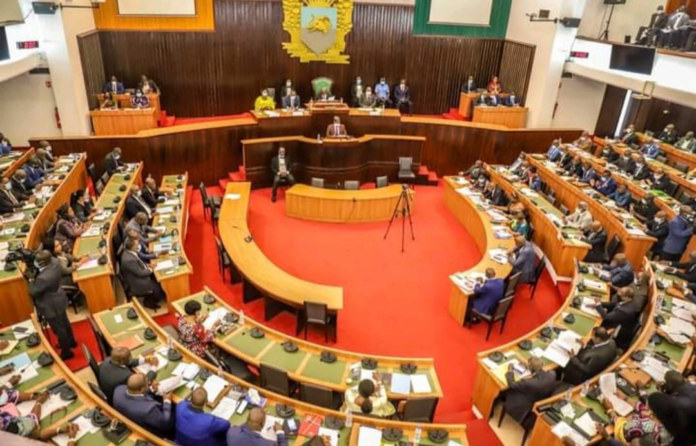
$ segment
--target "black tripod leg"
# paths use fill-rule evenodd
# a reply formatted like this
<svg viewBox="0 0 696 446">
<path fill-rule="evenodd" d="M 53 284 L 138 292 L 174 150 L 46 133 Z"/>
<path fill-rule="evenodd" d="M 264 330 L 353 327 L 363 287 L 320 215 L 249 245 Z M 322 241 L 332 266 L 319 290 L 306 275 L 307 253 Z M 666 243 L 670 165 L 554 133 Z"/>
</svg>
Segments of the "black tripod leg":
<svg viewBox="0 0 696 446">
<path fill-rule="evenodd" d="M 393 214 L 389 222 L 387 229 L 383 238 L 385 241 L 387 237 L 390 230 L 391 226 L 399 211 L 399 205 L 401 204 L 402 196 L 400 196 L 395 207 Z"/>
<path fill-rule="evenodd" d="M 411 214 L 410 203 L 410 197 L 408 194 L 405 200 L 406 204 L 406 208 L 408 216 L 412 238 L 413 241 L 415 241 L 415 237 L 413 227 L 413 223 Z"/>
</svg>

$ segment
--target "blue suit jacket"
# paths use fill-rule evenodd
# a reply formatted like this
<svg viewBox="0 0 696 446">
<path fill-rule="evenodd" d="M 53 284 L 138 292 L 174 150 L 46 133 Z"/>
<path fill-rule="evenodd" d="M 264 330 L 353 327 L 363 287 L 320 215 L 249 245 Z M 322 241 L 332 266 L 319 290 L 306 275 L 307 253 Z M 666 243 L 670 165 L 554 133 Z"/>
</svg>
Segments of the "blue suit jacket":
<svg viewBox="0 0 696 446">
<path fill-rule="evenodd" d="M 12 150 L 12 145 L 8 142 L 10 141 L 5 140 L 6 145 L 1 144 L 1 140 L 0 143 L 0 152 L 3 154 L 7 154 L 11 152 Z"/>
<path fill-rule="evenodd" d="M 34 188 L 37 184 L 41 182 L 42 178 L 45 175 L 41 169 L 32 167 L 26 164 L 23 168 L 27 175 L 25 180 L 25 184 L 30 188 Z"/>
<path fill-rule="evenodd" d="M 623 194 L 620 194 L 618 190 L 613 193 L 611 197 L 614 201 L 616 205 L 622 208 L 628 208 L 632 200 L 632 196 L 628 190 Z"/>
<path fill-rule="evenodd" d="M 158 435 L 163 436 L 170 432 L 172 425 L 172 403 L 160 403 L 156 401 L 149 395 L 136 396 L 127 394 L 127 386 L 121 385 L 114 390 L 113 403 L 114 408 L 139 425 Z"/>
<path fill-rule="evenodd" d="M 550 161 L 554 162 L 560 159 L 562 155 L 560 148 L 552 145 L 547 152 L 546 156 Z"/>
<path fill-rule="evenodd" d="M 488 279 L 484 284 L 476 284 L 474 289 L 476 294 L 473 303 L 473 307 L 477 312 L 488 315 L 492 313 L 496 305 L 502 298 L 504 294 L 505 288 L 504 280 L 499 278 Z"/>
<path fill-rule="evenodd" d="M 513 266 L 513 270 L 511 274 L 514 274 L 521 271 L 520 282 L 523 283 L 528 283 L 533 280 L 535 269 L 535 254 L 531 244 L 527 241 L 516 253 L 516 257 L 510 262 Z"/>
<path fill-rule="evenodd" d="M 601 193 L 606 196 L 610 196 L 615 191 L 617 187 L 617 183 L 614 179 L 610 177 L 609 179 L 605 180 L 604 179 L 600 180 L 599 184 L 597 184 L 596 189 Z"/>
<path fill-rule="evenodd" d="M 103 92 L 106 93 L 108 92 L 120 94 L 125 92 L 123 91 L 125 91 L 123 83 L 119 82 L 117 82 L 116 89 L 116 91 L 113 90 L 113 87 L 111 82 L 106 82 L 103 87 Z"/>
<path fill-rule="evenodd" d="M 625 266 L 615 266 L 607 265 L 603 266 L 603 270 L 609 271 L 610 275 L 610 280 L 611 284 L 617 287 L 624 287 L 630 285 L 634 280 L 635 274 L 632 266 L 629 261 Z"/>
<path fill-rule="evenodd" d="M 245 423 L 243 426 L 232 426 L 227 433 L 227 445 L 261 446 L 287 446 L 287 441 L 284 434 L 278 434 L 277 442 L 273 442 L 264 438 L 257 432 L 250 430 Z"/>
<path fill-rule="evenodd" d="M 658 145 L 653 143 L 654 144 L 647 145 L 647 144 L 642 147 L 641 148 L 641 152 L 643 152 L 645 156 L 652 159 L 656 158 L 659 154 L 660 149 Z"/>
<path fill-rule="evenodd" d="M 583 182 L 588 183 L 593 179 L 596 177 L 596 172 L 593 167 L 586 171 L 583 169 L 581 178 L 579 179 Z"/>
<path fill-rule="evenodd" d="M 663 252 L 671 254 L 681 254 L 685 250 L 690 238 L 693 234 L 693 228 L 682 216 L 678 215 L 669 222 L 669 233 L 664 243 Z"/>
<path fill-rule="evenodd" d="M 534 190 L 540 190 L 542 184 L 541 179 L 537 174 L 537 176 L 530 179 L 529 184 L 530 188 Z"/>
<path fill-rule="evenodd" d="M 515 94 L 514 98 L 513 96 L 508 96 L 505 100 L 505 105 L 509 106 L 513 106 L 518 105 L 520 104 L 519 97 L 518 98 Z"/>
<path fill-rule="evenodd" d="M 226 440 L 225 436 L 230 427 L 230 423 L 226 420 L 217 417 L 200 411 L 194 408 L 189 401 L 184 401 L 176 405 L 176 419 L 175 428 L 176 432 L 175 441 L 177 445 L 186 446 L 226 446 Z"/>
</svg>

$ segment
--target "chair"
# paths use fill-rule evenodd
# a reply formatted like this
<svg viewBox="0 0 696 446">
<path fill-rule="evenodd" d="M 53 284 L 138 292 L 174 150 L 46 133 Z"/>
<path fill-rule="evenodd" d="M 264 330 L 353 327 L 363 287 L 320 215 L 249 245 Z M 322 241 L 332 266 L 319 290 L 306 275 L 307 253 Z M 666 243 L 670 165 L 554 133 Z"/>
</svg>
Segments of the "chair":
<svg viewBox="0 0 696 446">
<path fill-rule="evenodd" d="M 511 296 L 500 300 L 496 305 L 492 314 L 493 315 L 488 315 L 480 313 L 473 308 L 471 310 L 472 314 L 481 320 L 485 321 L 488 325 L 486 341 L 489 339 L 492 327 L 496 321 L 501 321 L 500 333 L 502 334 L 510 307 L 515 296 Z M 471 320 L 466 324 L 469 328 L 471 325 Z"/>
<path fill-rule="evenodd" d="M 359 190 L 360 185 L 359 181 L 348 180 L 350 181 L 344 181 L 344 189 L 347 190 Z"/>
<path fill-rule="evenodd" d="M 565 206 L 562 203 L 559 207 L 559 209 L 563 215 L 567 216 L 568 214 L 569 216 L 569 209 Z"/>
<path fill-rule="evenodd" d="M 387 187 L 388 185 L 388 176 L 384 175 L 386 176 L 380 176 L 376 177 L 375 182 L 375 186 L 376 188 Z"/>
<path fill-rule="evenodd" d="M 415 184 L 416 174 L 412 171 L 413 159 L 412 157 L 399 157 L 399 161 L 398 180 L 407 183 Z"/>
<path fill-rule="evenodd" d="M 679 199 L 679 202 L 682 204 L 689 204 L 693 199 L 694 201 L 694 196 L 692 196 L 686 193 L 682 193 Z"/>
<path fill-rule="evenodd" d="M 211 223 L 213 228 L 213 232 L 216 233 L 218 232 L 218 223 L 220 215 L 220 211 L 221 211 L 220 207 L 215 207 L 215 204 L 212 196 L 208 198 L 209 202 L 208 205 L 211 210 Z"/>
<path fill-rule="evenodd" d="M 535 229 L 530 220 L 528 223 L 528 228 L 529 228 L 527 232 L 526 240 L 531 241 L 535 232 Z"/>
<path fill-rule="evenodd" d="M 233 274 L 233 268 L 231 260 L 229 256 L 225 250 L 219 237 L 215 236 L 215 240 L 218 256 L 218 262 L 219 270 L 224 282 L 225 276 L 225 270 L 230 270 L 230 281 L 233 282 L 232 278 Z"/>
<path fill-rule="evenodd" d="M 107 184 L 110 178 L 108 172 L 104 172 L 100 179 L 105 184 Z"/>
<path fill-rule="evenodd" d="M 95 384 L 91 382 L 88 382 L 88 385 L 91 391 L 97 396 L 105 402 L 109 402 L 106 396 L 102 390 Z"/>
<path fill-rule="evenodd" d="M 618 235 L 615 234 L 606 247 L 605 252 L 605 256 L 604 260 L 606 263 L 610 262 L 621 245 L 621 240 Z"/>
<path fill-rule="evenodd" d="M 75 314 L 78 314 L 78 301 L 80 297 L 84 297 L 83 292 L 76 286 L 64 285 L 60 287 L 65 293 L 68 299 L 69 304 L 72 306 Z"/>
<path fill-rule="evenodd" d="M 104 184 L 101 179 L 98 179 L 94 184 L 95 192 L 98 194 L 96 195 L 101 195 L 103 191 L 104 187 Z"/>
<path fill-rule="evenodd" d="M 437 398 L 428 397 L 426 398 L 413 398 L 406 401 L 403 411 L 400 418 L 405 422 L 432 423 L 437 403 Z"/>
<path fill-rule="evenodd" d="M 324 183 L 325 183 L 323 178 L 319 178 L 313 177 L 311 179 L 311 186 L 320 188 L 324 188 Z"/>
<path fill-rule="evenodd" d="M 96 167 L 94 163 L 93 163 L 91 164 L 90 164 L 87 170 L 89 175 L 92 180 L 93 183 L 96 183 L 99 179 L 97 172 Z"/>
<path fill-rule="evenodd" d="M 522 440 L 521 445 L 524 445 L 527 439 L 527 438 L 533 427 L 536 416 L 533 411 L 530 411 L 525 417 L 520 424 L 524 431 Z M 503 405 L 498 422 L 498 427 L 501 427 L 503 421 L 506 415 L 505 405 Z"/>
<path fill-rule="evenodd" d="M 205 358 L 207 362 L 220 369 L 250 383 L 256 383 L 256 379 L 255 375 L 251 373 L 245 362 L 235 357 L 228 355 L 224 355 L 224 357 L 218 358 L 209 351 L 205 350 Z"/>
<path fill-rule="evenodd" d="M 318 406 L 333 410 L 337 410 L 342 404 L 341 395 L 337 395 L 330 389 L 305 383 L 300 383 L 300 400 L 316 406 Z"/>
<path fill-rule="evenodd" d="M 542 274 L 544 270 L 546 261 L 545 257 L 542 257 L 540 261 L 537 265 L 534 273 L 534 277 L 532 279 L 528 284 L 531 288 L 531 292 L 530 299 L 533 299 L 535 294 L 538 283 Z"/>
<path fill-rule="evenodd" d="M 332 93 L 333 80 L 329 78 L 325 77 L 319 77 L 312 80 L 311 83 L 314 97 L 318 97 L 322 90 L 326 90 L 331 97 Z"/>
<path fill-rule="evenodd" d="M 673 166 L 676 169 L 684 173 L 687 173 L 688 171 L 688 165 L 679 162 L 675 162 Z"/>
<path fill-rule="evenodd" d="M 522 272 L 520 271 L 513 275 L 506 278 L 506 285 L 504 294 L 503 298 L 514 296 L 517 285 L 522 274 Z"/>
<path fill-rule="evenodd" d="M 287 372 L 268 365 L 262 362 L 260 366 L 261 386 L 262 387 L 276 393 L 288 397 L 293 393 L 293 391 Z"/>
<path fill-rule="evenodd" d="M 99 366 L 93 355 L 91 353 L 87 346 L 83 343 L 81 347 L 83 354 L 87 360 L 89 367 L 93 373 L 98 383 L 99 383 Z"/>
<path fill-rule="evenodd" d="M 268 97 L 273 98 L 275 98 L 275 88 L 273 87 L 268 87 L 264 89 L 267 90 L 268 94 Z M 283 95 L 281 93 L 281 99 Z"/>
<path fill-rule="evenodd" d="M 325 336 L 325 342 L 328 342 L 329 327 L 333 326 L 331 317 L 328 313 L 326 304 L 322 304 L 304 301 L 304 311 L 303 315 L 304 319 L 304 331 L 305 339 L 307 339 L 307 334 L 309 325 L 315 325 L 322 326 Z M 336 340 L 334 336 L 334 341 Z M 335 333 L 335 326 L 334 331 Z"/>
<path fill-rule="evenodd" d="M 132 302 L 133 297 L 138 298 L 142 298 L 143 300 L 154 295 L 154 290 L 146 294 L 136 295 L 132 292 L 128 283 L 123 277 L 120 267 L 120 262 L 114 262 L 115 268 L 115 274 L 121 283 L 127 302 Z"/>
<path fill-rule="evenodd" d="M 670 181 L 668 187 L 663 191 L 667 194 L 672 197 L 674 197 L 680 184 Z"/>
<path fill-rule="evenodd" d="M 95 337 L 97 341 L 98 347 L 103 360 L 111 355 L 111 347 L 106 341 L 106 340 L 92 317 L 93 316 L 88 316 L 87 319 Z"/>
<path fill-rule="evenodd" d="M 208 211 L 212 212 L 215 207 L 220 208 L 222 201 L 222 197 L 217 195 L 212 195 L 208 197 L 204 182 L 200 182 L 198 187 L 201 195 L 203 207 L 204 215 L 204 219 L 207 215 Z"/>
</svg>

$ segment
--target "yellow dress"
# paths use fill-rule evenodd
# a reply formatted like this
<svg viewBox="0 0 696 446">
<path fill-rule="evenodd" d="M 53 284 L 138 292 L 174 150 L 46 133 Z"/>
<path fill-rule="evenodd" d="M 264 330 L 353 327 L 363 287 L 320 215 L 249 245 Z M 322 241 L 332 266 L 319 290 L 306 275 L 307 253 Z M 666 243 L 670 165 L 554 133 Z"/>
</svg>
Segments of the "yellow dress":
<svg viewBox="0 0 696 446">
<path fill-rule="evenodd" d="M 258 96 L 255 101 L 254 108 L 256 111 L 271 110 L 275 110 L 275 103 L 272 97 L 268 97 Z"/>
</svg>

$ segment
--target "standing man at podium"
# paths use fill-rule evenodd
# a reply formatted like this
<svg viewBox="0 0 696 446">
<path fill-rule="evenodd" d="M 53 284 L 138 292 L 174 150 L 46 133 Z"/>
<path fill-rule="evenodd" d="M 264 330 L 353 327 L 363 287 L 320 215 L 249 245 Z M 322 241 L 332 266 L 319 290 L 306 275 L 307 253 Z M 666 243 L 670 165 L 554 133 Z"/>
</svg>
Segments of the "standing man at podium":
<svg viewBox="0 0 696 446">
<path fill-rule="evenodd" d="M 110 81 L 105 84 L 103 88 L 103 93 L 121 94 L 125 91 L 123 83 L 119 82 L 116 76 L 111 76 Z"/>
<path fill-rule="evenodd" d="M 345 126 L 341 122 L 339 116 L 334 116 L 332 124 L 327 127 L 326 136 L 332 138 L 341 138 L 347 136 L 347 132 Z"/>
<path fill-rule="evenodd" d="M 473 76 L 470 75 L 467 81 L 462 88 L 462 92 L 467 93 L 473 93 L 477 91 Z"/>
<path fill-rule="evenodd" d="M 158 86 L 154 81 L 143 74 L 141 77 L 141 80 L 138 87 L 144 94 L 148 94 L 152 93 L 154 94 L 159 93 L 160 90 Z"/>
<path fill-rule="evenodd" d="M 277 188 L 282 182 L 291 186 L 294 185 L 295 181 L 291 171 L 292 167 L 292 163 L 289 157 L 286 157 L 285 148 L 281 146 L 278 151 L 278 155 L 274 157 L 271 162 L 271 169 L 273 173 L 272 202 L 276 202 L 277 192 Z"/>
</svg>

